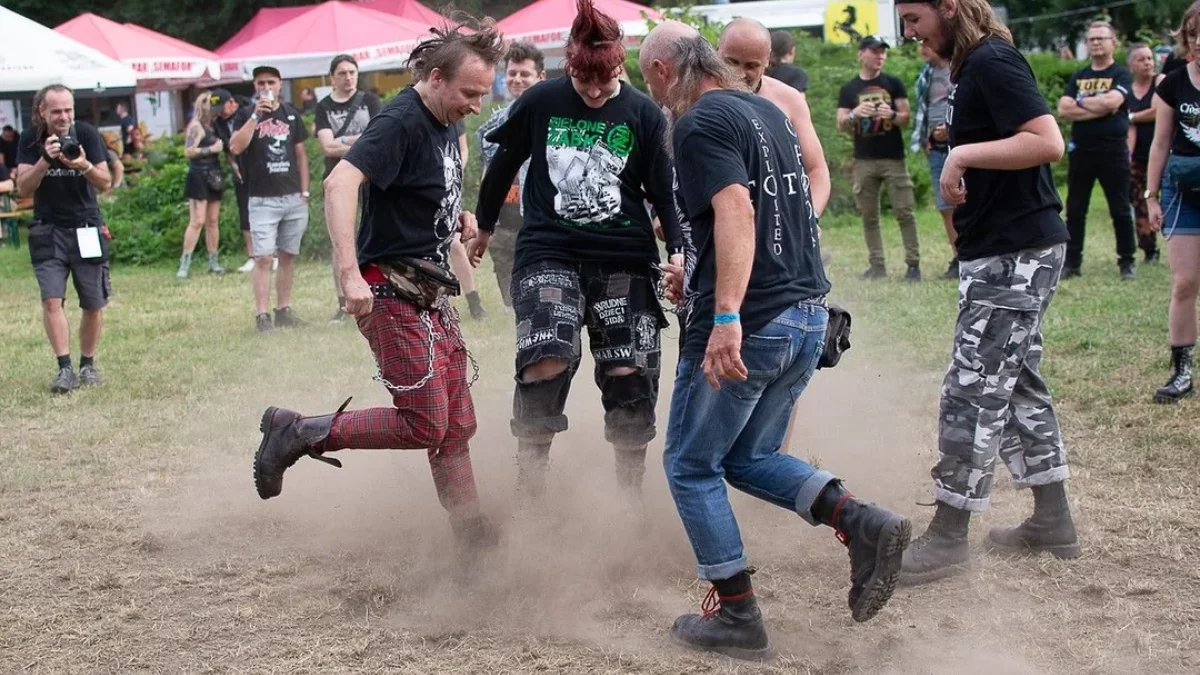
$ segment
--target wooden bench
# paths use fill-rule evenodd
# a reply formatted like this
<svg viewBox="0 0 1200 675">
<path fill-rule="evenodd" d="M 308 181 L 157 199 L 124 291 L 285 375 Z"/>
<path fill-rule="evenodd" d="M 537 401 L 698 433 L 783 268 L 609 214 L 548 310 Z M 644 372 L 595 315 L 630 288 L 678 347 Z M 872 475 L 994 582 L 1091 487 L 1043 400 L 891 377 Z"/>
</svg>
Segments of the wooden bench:
<svg viewBox="0 0 1200 675">
<path fill-rule="evenodd" d="M 20 247 L 19 225 L 21 220 L 32 213 L 33 202 L 32 198 L 16 198 L 11 194 L 0 194 L 0 233 L 15 249 Z"/>
</svg>

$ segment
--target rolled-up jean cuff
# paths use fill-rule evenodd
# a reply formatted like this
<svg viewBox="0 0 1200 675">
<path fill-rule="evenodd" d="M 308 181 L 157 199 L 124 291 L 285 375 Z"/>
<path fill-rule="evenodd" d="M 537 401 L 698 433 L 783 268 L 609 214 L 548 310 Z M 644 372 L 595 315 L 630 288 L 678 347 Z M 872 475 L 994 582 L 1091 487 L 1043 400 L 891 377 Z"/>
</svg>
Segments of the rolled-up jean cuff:
<svg viewBox="0 0 1200 675">
<path fill-rule="evenodd" d="M 936 501 L 944 503 L 951 507 L 972 512 L 982 512 L 987 510 L 990 505 L 990 498 L 971 499 L 957 493 L 951 492 L 942 488 L 935 487 L 933 492 Z"/>
<path fill-rule="evenodd" d="M 700 580 L 709 581 L 728 579 L 734 576 L 748 568 L 748 560 L 743 556 L 733 561 L 712 565 L 697 565 L 697 575 Z"/>
<path fill-rule="evenodd" d="M 813 506 L 826 486 L 831 482 L 836 480 L 836 476 L 827 471 L 818 469 L 801 485 L 795 500 L 795 508 L 797 512 L 805 521 L 814 526 L 820 525 L 811 512 Z"/>
<path fill-rule="evenodd" d="M 1018 488 L 1027 488 L 1046 485 L 1067 480 L 1070 476 L 1069 468 L 1064 465 L 1048 470 L 1039 472 L 1025 477 L 1021 479 L 1014 479 L 1013 484 Z"/>
</svg>

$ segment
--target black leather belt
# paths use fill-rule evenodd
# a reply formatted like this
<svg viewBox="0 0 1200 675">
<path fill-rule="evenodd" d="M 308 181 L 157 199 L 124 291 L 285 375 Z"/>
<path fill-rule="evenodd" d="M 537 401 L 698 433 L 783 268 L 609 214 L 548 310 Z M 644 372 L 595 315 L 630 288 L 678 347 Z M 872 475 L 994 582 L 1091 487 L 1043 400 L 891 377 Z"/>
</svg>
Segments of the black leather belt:
<svg viewBox="0 0 1200 675">
<path fill-rule="evenodd" d="M 388 299 L 402 299 L 397 290 L 391 283 L 371 283 L 370 287 L 375 298 Z"/>
</svg>

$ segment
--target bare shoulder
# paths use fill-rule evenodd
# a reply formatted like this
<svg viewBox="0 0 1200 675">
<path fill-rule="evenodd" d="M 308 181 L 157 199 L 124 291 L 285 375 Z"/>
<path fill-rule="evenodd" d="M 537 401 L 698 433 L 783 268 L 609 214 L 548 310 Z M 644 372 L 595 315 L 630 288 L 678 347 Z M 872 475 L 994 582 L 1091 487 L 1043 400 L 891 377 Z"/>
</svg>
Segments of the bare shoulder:
<svg viewBox="0 0 1200 675">
<path fill-rule="evenodd" d="M 805 99 L 797 90 L 779 80 L 763 75 L 762 84 L 758 95 L 770 101 L 791 117 L 798 111 L 803 109 L 805 105 Z"/>
</svg>

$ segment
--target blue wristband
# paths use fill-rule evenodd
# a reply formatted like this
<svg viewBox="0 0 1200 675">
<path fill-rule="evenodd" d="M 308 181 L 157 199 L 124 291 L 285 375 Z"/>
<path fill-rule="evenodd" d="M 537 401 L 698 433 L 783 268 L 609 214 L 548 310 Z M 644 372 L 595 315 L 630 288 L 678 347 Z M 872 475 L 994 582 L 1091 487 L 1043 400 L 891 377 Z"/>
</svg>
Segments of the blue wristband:
<svg viewBox="0 0 1200 675">
<path fill-rule="evenodd" d="M 740 315 L 737 313 L 724 313 L 722 314 L 715 314 L 713 320 L 713 325 L 719 325 L 737 323 L 740 321 Z"/>
</svg>

